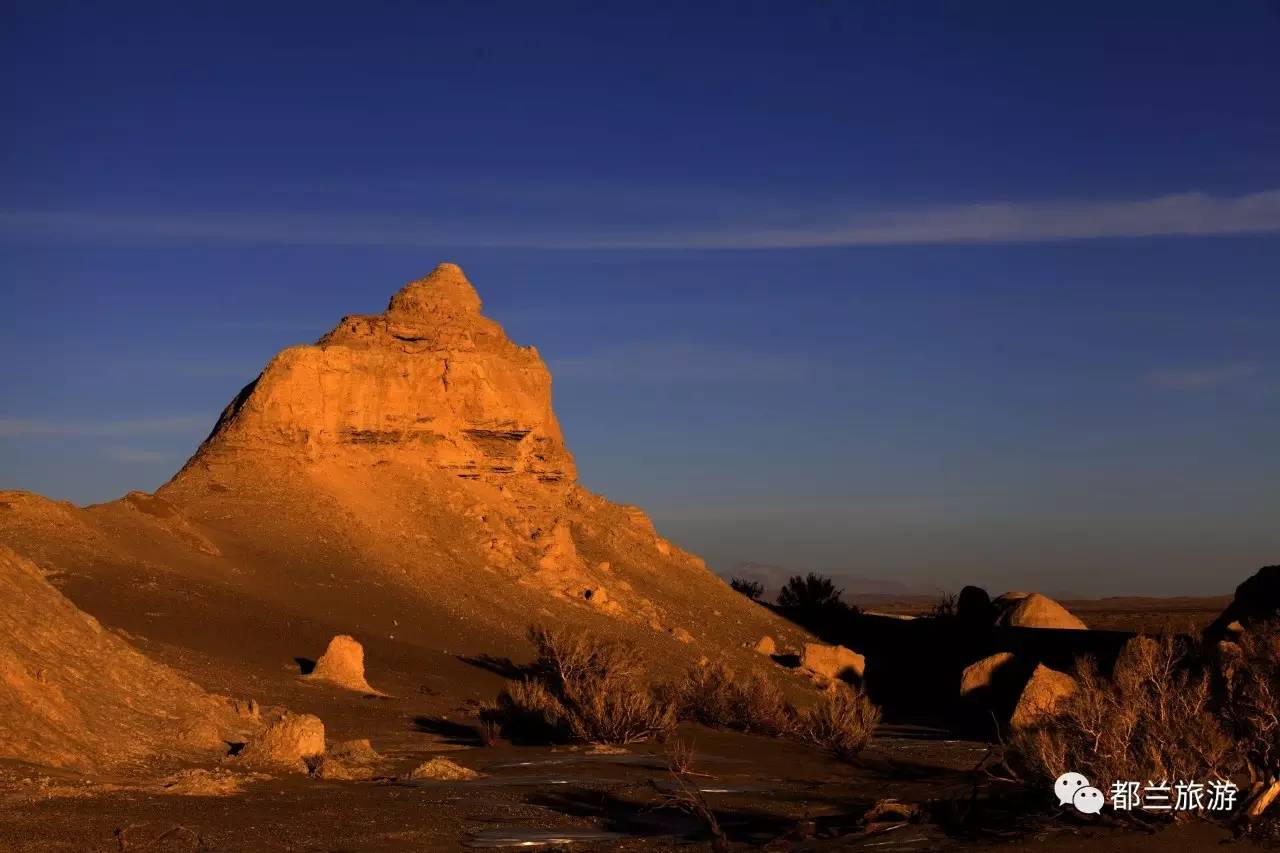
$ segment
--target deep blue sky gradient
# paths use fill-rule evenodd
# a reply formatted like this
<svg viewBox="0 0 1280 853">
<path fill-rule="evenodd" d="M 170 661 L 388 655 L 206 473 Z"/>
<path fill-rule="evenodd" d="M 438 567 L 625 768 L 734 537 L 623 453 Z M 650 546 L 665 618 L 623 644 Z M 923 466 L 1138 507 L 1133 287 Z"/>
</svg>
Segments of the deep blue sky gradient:
<svg viewBox="0 0 1280 853">
<path fill-rule="evenodd" d="M 588 487 L 649 509 L 664 532 L 725 570 L 742 559 L 953 589 L 966 582 L 1092 594 L 1223 592 L 1280 552 L 1280 5 L 1262 2 L 1207 4 L 569 4 L 102 4 L 7 2 L 2 54 L 6 124 L 0 172 L 0 483 L 86 503 L 161 484 L 201 439 L 226 401 L 283 345 L 316 339 L 344 314 L 380 310 L 393 290 L 445 259 L 460 262 L 515 341 L 536 344 L 553 369 L 557 408 Z"/>
</svg>

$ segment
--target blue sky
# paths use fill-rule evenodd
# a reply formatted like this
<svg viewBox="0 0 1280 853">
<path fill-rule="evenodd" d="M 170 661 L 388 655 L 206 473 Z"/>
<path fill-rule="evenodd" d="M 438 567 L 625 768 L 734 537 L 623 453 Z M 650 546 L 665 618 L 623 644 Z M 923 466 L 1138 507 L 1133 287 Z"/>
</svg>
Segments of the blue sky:
<svg viewBox="0 0 1280 853">
<path fill-rule="evenodd" d="M 0 483 L 86 503 L 161 484 L 205 434 L 220 408 L 281 346 L 314 339 L 347 313 L 380 310 L 393 290 L 445 259 L 461 263 L 514 340 L 538 345 L 554 371 L 557 408 L 588 487 L 649 509 L 664 532 L 725 570 L 741 559 L 950 588 L 966 582 L 1094 594 L 1222 592 L 1280 553 L 1280 27 L 1277 3 L 1041 4 L 404 4 L 126 4 L 7 2 L 1 48 L 7 130 L 0 151 Z"/>
</svg>

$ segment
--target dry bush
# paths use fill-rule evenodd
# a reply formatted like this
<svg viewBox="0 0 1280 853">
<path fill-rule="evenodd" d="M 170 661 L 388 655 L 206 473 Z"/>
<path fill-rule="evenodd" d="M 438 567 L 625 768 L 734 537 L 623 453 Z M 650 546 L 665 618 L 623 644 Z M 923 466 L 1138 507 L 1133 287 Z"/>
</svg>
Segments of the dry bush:
<svg viewBox="0 0 1280 853">
<path fill-rule="evenodd" d="M 1169 636 L 1154 639 L 1140 636 L 1129 641 L 1119 655 L 1110 680 L 1101 676 L 1092 660 L 1078 661 L 1075 674 L 1079 684 L 1077 691 L 1058 705 L 1055 716 L 1030 729 L 1016 732 L 1011 741 L 1007 761 L 1029 781 L 1047 785 L 1064 772 L 1080 772 L 1105 791 L 1117 780 L 1165 780 L 1226 778 L 1238 765 L 1232 739 L 1212 709 L 1214 697 L 1209 673 L 1194 658 L 1190 642 Z"/>
<path fill-rule="evenodd" d="M 694 770 L 695 751 L 693 743 L 678 739 L 668 742 L 665 751 L 668 769 L 674 790 L 669 793 L 659 790 L 659 807 L 676 808 L 699 819 L 712 837 L 712 850 L 716 853 L 726 853 L 730 848 L 728 838 L 720 826 L 715 814 L 694 777 L 703 775 Z"/>
<path fill-rule="evenodd" d="M 485 747 L 491 747 L 496 745 L 500 739 L 505 714 L 501 705 L 493 702 L 486 702 L 481 705 L 478 711 L 478 720 L 477 733 L 480 744 Z"/>
<path fill-rule="evenodd" d="M 514 741 L 531 743 L 564 742 L 572 740 L 568 720 L 568 712 L 558 698 L 549 691 L 542 681 L 532 678 L 509 682 L 498 697 L 497 705 L 502 734 Z"/>
<path fill-rule="evenodd" d="M 634 647 L 620 641 L 606 640 L 576 629 L 554 630 L 534 627 L 529 634 L 538 654 L 528 679 L 510 683 L 498 701 L 504 710 L 507 735 L 528 740 L 568 740 L 594 743 L 625 744 L 663 736 L 675 726 L 675 705 L 665 691 L 657 691 L 647 684 Z"/>
<path fill-rule="evenodd" d="M 776 736 L 792 731 L 795 714 L 775 683 L 758 673 L 739 676 L 722 663 L 692 667 L 672 688 L 680 719 L 693 721 L 711 727 Z"/>
<path fill-rule="evenodd" d="M 1255 795 L 1250 811 L 1250 817 L 1256 817 L 1280 795 L 1280 621 L 1253 624 L 1241 635 L 1235 648 L 1223 655 L 1223 716 L 1236 740 L 1238 749 L 1246 765 Z"/>
<path fill-rule="evenodd" d="M 801 713 L 797 721 L 797 734 L 801 739 L 828 750 L 841 760 L 850 761 L 868 744 L 874 731 L 880 720 L 881 713 L 861 689 L 842 685 L 834 685 L 814 706 Z"/>
</svg>

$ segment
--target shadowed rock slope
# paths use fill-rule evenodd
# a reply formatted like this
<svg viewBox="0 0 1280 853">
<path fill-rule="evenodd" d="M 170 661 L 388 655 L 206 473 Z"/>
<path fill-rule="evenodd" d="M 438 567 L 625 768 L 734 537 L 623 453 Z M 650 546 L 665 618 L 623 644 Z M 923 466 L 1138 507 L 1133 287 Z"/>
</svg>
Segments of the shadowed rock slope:
<svg viewBox="0 0 1280 853">
<path fill-rule="evenodd" d="M 662 665 L 679 666 L 703 655 L 737 657 L 746 667 L 761 665 L 747 648 L 767 633 L 796 648 L 800 634 L 772 614 L 733 592 L 698 559 L 660 537 L 642 510 L 608 501 L 582 488 L 551 406 L 551 377 L 535 349 L 514 344 L 496 323 L 482 315 L 480 297 L 457 266 L 446 264 L 395 293 L 385 313 L 347 317 L 315 344 L 285 348 L 227 407 L 210 435 L 179 473 L 153 496 L 136 493 L 112 503 L 80 508 L 19 492 L 0 493 L 0 540 L 45 566 L 73 571 L 68 593 L 91 612 L 129 600 L 128 624 L 141 607 L 157 613 L 145 626 L 166 643 L 213 655 L 253 658 L 267 667 L 301 652 L 246 638 L 237 646 L 238 612 L 278 614 L 282 635 L 292 638 L 300 625 L 316 625 L 307 642 L 342 632 L 364 643 L 372 661 L 426 652 L 475 655 L 520 652 L 530 622 L 583 624 L 637 641 Z"/>
<path fill-rule="evenodd" d="M 35 565 L 6 548 L 0 547 L 0 720 L 0 758 L 83 771 L 120 770 L 163 754 L 168 759 L 221 757 L 226 751 L 226 742 L 239 739 L 240 720 L 227 699 L 211 696 L 167 667 L 154 662 L 74 606 L 52 586 Z"/>
</svg>

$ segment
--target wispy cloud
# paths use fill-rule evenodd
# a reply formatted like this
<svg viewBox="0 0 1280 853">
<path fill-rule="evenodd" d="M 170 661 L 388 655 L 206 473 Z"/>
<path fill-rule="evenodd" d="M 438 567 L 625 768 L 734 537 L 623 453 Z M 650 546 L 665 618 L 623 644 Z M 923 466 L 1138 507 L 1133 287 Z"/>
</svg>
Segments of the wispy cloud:
<svg viewBox="0 0 1280 853">
<path fill-rule="evenodd" d="M 711 192 L 700 205 L 684 196 L 664 216 L 649 210 L 640 221 L 684 223 L 670 226 L 601 224 L 596 204 L 562 211 L 557 225 L 520 224 L 478 213 L 469 217 L 391 216 L 381 213 L 310 214 L 285 211 L 163 211 L 159 212 L 19 210 L 0 211 L 0 238 L 10 241 L 259 245 L 334 245 L 491 247 L 557 249 L 773 249 L 870 245 L 1019 243 L 1141 237 L 1204 236 L 1280 232 L 1280 188 L 1233 196 L 1214 196 L 1199 192 L 1184 192 L 1140 199 L 1001 201 L 905 207 L 870 207 L 858 204 L 809 206 L 772 199 L 737 204 L 727 211 L 722 198 Z M 627 195 L 620 192 L 611 222 L 625 221 Z M 534 224 L 548 217 L 529 216 Z"/>
<path fill-rule="evenodd" d="M 148 463 L 176 461 L 181 455 L 177 452 L 165 450 L 152 450 L 124 447 L 114 447 L 108 449 L 106 455 L 111 460 L 124 463 Z"/>
<path fill-rule="evenodd" d="M 960 501 L 929 498 L 895 500 L 833 501 L 820 503 L 798 502 L 776 503 L 749 503 L 733 502 L 656 506 L 650 512 L 655 522 L 704 523 L 730 522 L 748 524 L 802 521 L 820 523 L 854 524 L 863 523 L 876 524 L 913 523 L 955 513 L 961 505 Z"/>
<path fill-rule="evenodd" d="M 1162 389 L 1181 391 L 1195 391 L 1212 389 L 1257 375 L 1261 368 L 1256 362 L 1234 362 L 1225 364 L 1195 367 L 1186 369 L 1156 371 L 1149 374 L 1147 378 L 1150 384 Z"/>
<path fill-rule="evenodd" d="M 183 433 L 212 424 L 209 415 L 185 415 L 179 416 L 124 420 L 98 421 L 53 421 L 34 419 L 0 418 L 0 438 L 75 436 L 86 437 L 128 437 L 132 436 Z"/>
<path fill-rule="evenodd" d="M 810 359 L 795 355 L 682 342 L 638 343 L 612 347 L 578 357 L 551 359 L 549 366 L 556 379 L 657 382 L 668 384 L 703 384 L 784 381 L 814 373 L 820 367 Z"/>
</svg>

